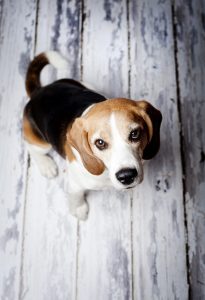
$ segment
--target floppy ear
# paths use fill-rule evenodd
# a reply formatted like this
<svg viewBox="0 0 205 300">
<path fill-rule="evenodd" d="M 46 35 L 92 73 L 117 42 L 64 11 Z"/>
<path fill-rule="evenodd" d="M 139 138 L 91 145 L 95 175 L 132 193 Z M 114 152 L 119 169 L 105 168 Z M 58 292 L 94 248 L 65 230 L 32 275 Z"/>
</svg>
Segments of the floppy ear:
<svg viewBox="0 0 205 300">
<path fill-rule="evenodd" d="M 143 152 L 143 159 L 148 160 L 154 157 L 157 153 L 159 149 L 160 145 L 160 127 L 162 119 L 162 116 L 160 111 L 155 108 L 149 103 L 146 101 L 141 101 L 137 102 L 137 104 L 144 112 L 142 116 L 146 123 L 148 128 L 149 134 L 149 141 L 145 148 Z"/>
<path fill-rule="evenodd" d="M 78 151 L 81 157 L 83 164 L 88 171 L 92 174 L 95 175 L 99 175 L 104 171 L 105 167 L 102 161 L 95 156 L 92 151 L 89 144 L 88 139 L 88 133 L 85 129 L 84 123 L 82 118 L 77 118 L 72 125 L 72 126 L 68 131 L 66 136 L 67 140 L 70 144 L 72 146 Z"/>
</svg>

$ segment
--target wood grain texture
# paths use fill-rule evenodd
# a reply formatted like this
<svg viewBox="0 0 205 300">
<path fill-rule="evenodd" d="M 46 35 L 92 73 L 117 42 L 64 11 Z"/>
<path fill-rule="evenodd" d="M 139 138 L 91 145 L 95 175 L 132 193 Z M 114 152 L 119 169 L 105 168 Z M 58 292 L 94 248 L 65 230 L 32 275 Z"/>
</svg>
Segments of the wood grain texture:
<svg viewBox="0 0 205 300">
<path fill-rule="evenodd" d="M 31 166 L 29 170 L 29 178 L 27 190 L 27 197 L 25 227 L 25 231 L 23 265 L 23 277 L 21 297 L 25 299 L 75 299 L 76 287 L 76 265 L 77 243 L 77 221 L 69 214 L 68 205 L 68 200 L 64 192 L 64 179 L 65 161 L 56 154 L 52 153 L 59 167 L 59 176 L 53 180 L 49 180 L 42 177 L 31 159 Z M 51 68 L 44 72 L 44 80 L 51 81 L 62 75 L 79 78 L 80 62 L 80 18 L 81 12 L 78 1 L 51 1 L 39 1 L 37 35 L 36 46 L 36 53 L 47 50 L 57 50 L 69 58 L 69 70 L 66 70 L 65 74 L 60 74 Z"/>
<path fill-rule="evenodd" d="M 173 50 L 174 46 L 172 26 L 171 1 L 132 1 L 130 5 L 130 38 L 131 60 L 131 98 L 145 98 L 161 110 L 163 117 L 161 135 L 161 148 L 159 154 L 151 161 L 145 165 L 145 175 L 144 182 L 134 191 L 133 200 L 133 234 L 134 292 L 134 299 L 187 299 L 188 295 L 185 244 L 184 216 L 182 184 L 182 170 L 180 152 L 179 125 L 176 91 L 175 64 Z"/>
<path fill-rule="evenodd" d="M 23 106 L 25 102 L 24 79 L 27 63 L 33 47 L 34 34 L 35 12 L 36 6 L 35 1 L 21 1 L 17 1 L 1 1 L 0 18 L 0 72 L 1 76 L 0 85 L 0 161 L 1 168 L 0 175 L 0 274 L 0 299 L 18 299 L 20 282 L 21 258 L 23 232 L 24 210 L 25 192 L 26 184 L 27 156 L 24 149 L 21 132 L 21 122 Z"/>
<path fill-rule="evenodd" d="M 77 299 L 83 300 L 108 299 L 132 299 L 132 282 L 131 237 L 131 222 L 130 199 L 129 193 L 118 193 L 112 189 L 112 190 L 89 193 L 87 198 L 90 206 L 90 211 L 88 220 L 84 223 L 80 224 L 79 237 L 78 276 L 78 284 Z M 85 17 L 83 36 L 83 80 L 93 85 L 97 90 L 102 92 L 110 97 L 119 96 L 127 96 L 128 90 L 128 71 L 127 20 L 126 1 L 95 1 L 89 0 L 84 2 L 84 9 Z"/>
<path fill-rule="evenodd" d="M 3 0 L 0 0 L 0 27 L 1 29 L 1 25 L 3 10 Z"/>
<path fill-rule="evenodd" d="M 48 0 L 50 1 L 40 1 L 39 6 L 38 25 L 37 29 L 36 52 L 37 53 L 47 50 L 58 50 L 68 61 L 70 66 L 68 70 L 60 71 L 57 77 L 66 76 L 71 77 L 76 79 L 80 79 L 81 65 L 81 60 L 80 62 L 81 54 L 81 21 L 82 17 L 81 10 L 81 2 L 77 0 L 68 1 L 64 1 L 58 0 L 54 1 Z M 51 72 L 47 72 L 49 73 L 49 80 L 55 79 L 56 73 L 55 71 L 52 79 L 51 76 Z"/>
<path fill-rule="evenodd" d="M 0 0 L 0 215 L 0 300 L 29 299 L 110 300 L 121 299 L 205 299 L 205 166 L 205 134 L 204 127 L 205 105 L 205 73 L 204 69 L 205 45 L 205 0 L 173 0 L 105 0 L 101 1 L 87 0 L 34 0 L 28 1 Z M 64 192 L 64 180 L 65 162 L 56 153 L 51 153 L 59 167 L 59 176 L 51 181 L 43 178 L 31 159 L 29 163 L 21 132 L 21 118 L 26 99 L 24 84 L 25 74 L 29 62 L 35 54 L 46 50 L 59 50 L 69 61 L 69 70 L 57 71 L 50 66 L 45 67 L 41 79 L 44 84 L 65 76 L 84 80 L 108 97 L 124 96 L 136 99 L 145 98 L 161 110 L 163 115 L 160 152 L 154 159 L 145 164 L 144 182 L 131 192 L 118 192 L 113 189 L 89 192 L 87 197 L 90 207 L 89 219 L 79 223 L 68 213 L 68 200 Z M 186 242 L 189 255 L 188 270 L 186 264 Z M 189 272 L 190 294 L 188 295 L 187 276 Z M 186 241 L 186 228 L 189 236 Z"/>
<path fill-rule="evenodd" d="M 182 125 L 183 152 L 185 172 L 186 214 L 187 212 L 189 255 L 191 291 L 191 299 L 205 299 L 205 133 L 204 129 L 205 111 L 205 66 L 204 62 L 205 52 L 205 2 L 200 0 L 198 1 L 176 1 L 175 8 L 177 31 L 177 55 L 179 82 Z"/>
<path fill-rule="evenodd" d="M 126 1 L 97 1 L 92 0 L 84 2 L 85 10 L 85 16 L 83 40 L 83 80 L 93 84 L 96 89 L 105 93 L 110 98 L 119 96 L 126 97 L 128 93 L 128 50 L 127 45 L 128 35 L 127 20 Z"/>
</svg>

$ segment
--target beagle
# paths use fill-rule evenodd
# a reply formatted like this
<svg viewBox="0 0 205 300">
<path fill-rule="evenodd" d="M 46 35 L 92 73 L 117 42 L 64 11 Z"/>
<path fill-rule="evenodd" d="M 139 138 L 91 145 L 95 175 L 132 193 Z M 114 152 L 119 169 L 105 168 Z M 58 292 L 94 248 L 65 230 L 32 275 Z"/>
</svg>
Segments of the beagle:
<svg viewBox="0 0 205 300">
<path fill-rule="evenodd" d="M 57 175 L 57 167 L 53 159 L 47 155 L 52 147 L 68 162 L 67 175 L 70 212 L 79 219 L 86 220 L 88 213 L 88 205 L 84 198 L 85 191 L 92 189 L 102 189 L 106 187 L 113 186 L 118 189 L 129 189 L 134 187 L 143 180 L 143 161 L 153 158 L 158 151 L 160 143 L 160 128 L 162 117 L 161 113 L 149 103 L 143 100 L 138 101 L 122 98 L 109 99 L 73 79 L 61 79 L 43 87 L 40 83 L 40 73 L 45 65 L 50 64 L 57 68 L 67 67 L 67 62 L 57 52 L 49 51 L 36 56 L 29 66 L 26 77 L 26 89 L 30 100 L 24 109 L 23 124 L 24 137 L 30 154 L 38 166 L 42 175 L 51 178 Z"/>
</svg>

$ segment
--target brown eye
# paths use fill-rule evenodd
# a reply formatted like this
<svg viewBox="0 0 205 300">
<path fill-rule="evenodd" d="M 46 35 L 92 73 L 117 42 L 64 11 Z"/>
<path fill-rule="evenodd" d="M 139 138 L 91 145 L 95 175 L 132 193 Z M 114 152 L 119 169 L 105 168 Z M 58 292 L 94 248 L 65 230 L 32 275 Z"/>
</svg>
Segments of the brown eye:
<svg viewBox="0 0 205 300">
<path fill-rule="evenodd" d="M 107 148 L 108 144 L 104 141 L 101 139 L 97 139 L 95 142 L 96 147 L 100 150 L 103 150 Z"/>
<path fill-rule="evenodd" d="M 129 141 L 133 142 L 137 142 L 139 140 L 141 133 L 141 129 L 139 128 L 137 128 L 133 130 L 130 132 L 129 139 Z"/>
</svg>

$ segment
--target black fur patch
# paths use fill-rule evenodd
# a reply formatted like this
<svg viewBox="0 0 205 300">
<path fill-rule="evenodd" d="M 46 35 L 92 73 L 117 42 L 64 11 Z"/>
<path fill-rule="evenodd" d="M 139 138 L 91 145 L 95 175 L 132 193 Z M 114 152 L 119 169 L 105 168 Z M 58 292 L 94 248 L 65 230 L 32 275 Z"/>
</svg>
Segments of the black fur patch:
<svg viewBox="0 0 205 300">
<path fill-rule="evenodd" d="M 80 117 L 85 110 L 91 105 L 106 100 L 105 97 L 88 89 L 78 82 L 71 79 L 62 79 L 44 87 L 37 89 L 32 95 L 31 99 L 25 108 L 25 112 L 33 128 L 46 142 L 50 143 L 53 147 L 60 155 L 64 156 L 63 148 L 64 140 L 66 137 L 66 130 L 69 124 L 73 122 L 75 118 Z"/>
</svg>

